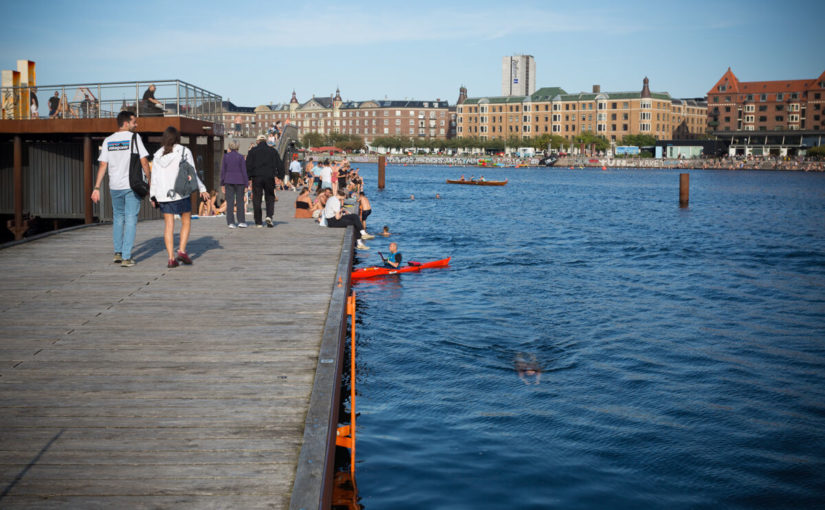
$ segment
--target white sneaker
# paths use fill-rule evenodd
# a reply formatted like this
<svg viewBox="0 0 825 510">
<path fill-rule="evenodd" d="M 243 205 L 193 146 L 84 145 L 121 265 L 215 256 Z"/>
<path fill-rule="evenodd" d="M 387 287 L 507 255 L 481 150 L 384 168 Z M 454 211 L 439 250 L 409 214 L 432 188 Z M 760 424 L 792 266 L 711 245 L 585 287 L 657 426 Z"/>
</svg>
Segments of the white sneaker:
<svg viewBox="0 0 825 510">
<path fill-rule="evenodd" d="M 369 250 L 370 248 L 364 244 L 359 240 L 359 241 L 356 245 L 356 249 L 363 250 Z"/>
<path fill-rule="evenodd" d="M 240 228 L 246 228 L 248 227 L 247 223 L 243 222 L 242 222 L 237 225 L 239 229 Z"/>
<path fill-rule="evenodd" d="M 375 236 L 370 234 L 365 231 L 362 231 L 361 235 L 362 237 L 362 239 L 370 240 L 375 238 Z"/>
<path fill-rule="evenodd" d="M 232 229 L 236 229 L 237 227 L 234 223 L 232 224 L 228 224 L 228 228 Z"/>
<path fill-rule="evenodd" d="M 269 217 L 268 217 L 265 219 L 266 225 L 268 228 L 272 228 L 274 227 L 272 219 Z"/>
</svg>

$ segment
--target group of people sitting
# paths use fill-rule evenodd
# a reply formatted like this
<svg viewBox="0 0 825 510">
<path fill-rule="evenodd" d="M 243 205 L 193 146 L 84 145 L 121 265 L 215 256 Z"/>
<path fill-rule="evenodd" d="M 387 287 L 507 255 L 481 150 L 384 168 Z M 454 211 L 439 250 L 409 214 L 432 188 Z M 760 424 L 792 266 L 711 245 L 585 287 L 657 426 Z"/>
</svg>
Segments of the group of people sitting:
<svg viewBox="0 0 825 510">
<path fill-rule="evenodd" d="M 300 169 L 300 163 L 294 160 L 290 167 L 290 174 L 301 187 L 295 206 L 295 217 L 313 219 L 322 226 L 344 228 L 350 225 L 354 227 L 357 242 L 356 247 L 363 250 L 369 249 L 361 240 L 375 237 L 366 232 L 366 219 L 372 212 L 370 203 L 363 190 L 363 180 L 356 169 L 352 169 L 346 160 L 333 164 L 328 159 L 316 166 L 313 159 L 309 158 L 304 168 Z M 352 212 L 344 203 L 348 198 L 355 198 L 358 205 L 358 214 Z"/>
</svg>

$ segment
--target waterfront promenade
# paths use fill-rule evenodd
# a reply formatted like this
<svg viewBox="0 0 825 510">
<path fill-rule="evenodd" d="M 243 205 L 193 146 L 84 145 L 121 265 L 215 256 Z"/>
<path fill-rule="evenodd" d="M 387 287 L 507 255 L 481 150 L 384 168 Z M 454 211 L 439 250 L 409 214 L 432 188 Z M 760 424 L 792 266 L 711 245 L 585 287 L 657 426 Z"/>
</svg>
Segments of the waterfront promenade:
<svg viewBox="0 0 825 510">
<path fill-rule="evenodd" d="M 74 230 L 0 250 L 3 281 L 0 303 L 0 508 L 285 508 L 289 505 L 320 348 L 340 261 L 350 256 L 345 229 L 322 229 L 310 220 L 293 219 L 294 193 L 279 192 L 274 229 L 228 229 L 224 217 L 194 219 L 189 249 L 195 264 L 167 270 L 161 220 L 139 223 L 133 269 L 111 263 L 111 227 L 104 225 Z"/>
</svg>

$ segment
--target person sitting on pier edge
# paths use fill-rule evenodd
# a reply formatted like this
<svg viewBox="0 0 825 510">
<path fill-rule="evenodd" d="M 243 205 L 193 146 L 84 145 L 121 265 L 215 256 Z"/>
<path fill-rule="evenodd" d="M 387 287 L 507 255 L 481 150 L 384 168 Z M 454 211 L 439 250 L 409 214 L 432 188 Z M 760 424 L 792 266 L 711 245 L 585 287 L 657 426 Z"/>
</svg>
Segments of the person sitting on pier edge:
<svg viewBox="0 0 825 510">
<path fill-rule="evenodd" d="M 387 267 L 396 269 L 399 268 L 402 262 L 402 254 L 399 252 L 397 252 L 397 243 L 391 242 L 389 246 L 389 255 L 385 258 L 382 257 L 385 265 Z"/>
<path fill-rule="evenodd" d="M 329 228 L 345 228 L 351 225 L 353 226 L 357 244 L 356 245 L 357 249 L 366 250 L 370 248 L 363 244 L 362 239 L 373 239 L 374 237 L 366 232 L 357 216 L 349 212 L 342 209 L 342 204 L 344 200 L 346 192 L 339 189 L 337 195 L 330 197 L 327 201 L 323 213 L 325 219 Z"/>
<path fill-rule="evenodd" d="M 310 195 L 308 188 L 304 187 L 301 190 L 296 200 L 295 207 L 295 218 L 312 218 L 312 203 L 309 197 Z"/>
<path fill-rule="evenodd" d="M 223 156 L 220 175 L 220 183 L 226 202 L 226 220 L 229 228 L 246 228 L 244 199 L 247 184 L 249 180 L 246 169 L 244 158 L 238 151 L 240 145 L 237 140 L 231 140 L 229 144 L 229 152 Z"/>
<path fill-rule="evenodd" d="M 275 194 L 274 190 L 277 165 L 279 158 L 277 150 L 266 145 L 266 135 L 258 135 L 257 140 L 257 145 L 249 151 L 246 161 L 246 168 L 252 190 L 253 213 L 256 226 L 261 229 L 263 225 L 261 204 L 262 194 L 266 204 L 266 215 L 265 220 L 268 228 L 273 228 L 273 223 Z"/>
<path fill-rule="evenodd" d="M 318 219 L 323 212 L 324 209 L 328 200 L 332 195 L 331 189 L 325 188 L 319 192 L 310 210 L 313 218 Z"/>
<path fill-rule="evenodd" d="M 191 219 L 192 201 L 190 196 L 180 196 L 174 189 L 182 158 L 194 167 L 195 161 L 190 149 L 180 144 L 180 134 L 176 128 L 168 126 L 161 137 L 161 148 L 154 154 L 153 163 L 154 169 L 150 187 L 150 196 L 155 198 L 164 216 L 164 242 L 169 257 L 167 267 L 172 268 L 177 267 L 180 262 L 187 265 L 191 265 L 192 261 L 186 251 L 191 227 Z M 181 225 L 177 254 L 174 250 L 174 235 L 175 215 L 180 215 Z M 198 177 L 198 186 L 201 199 L 205 202 L 210 201 L 210 195 Z"/>
<path fill-rule="evenodd" d="M 129 171 L 132 148 L 132 137 L 135 136 L 135 144 L 146 179 L 151 183 L 151 170 L 147 160 L 148 152 L 144 146 L 140 135 L 134 134 L 137 124 L 135 113 L 123 111 L 116 116 L 120 130 L 103 140 L 98 160 L 100 164 L 91 199 L 96 204 L 100 199 L 100 187 L 107 170 L 109 174 L 109 184 L 113 217 L 112 231 L 114 251 L 113 263 L 120 263 L 122 267 L 131 267 L 135 265 L 131 252 L 134 244 L 138 216 L 142 199 L 135 194 L 130 185 Z"/>
</svg>

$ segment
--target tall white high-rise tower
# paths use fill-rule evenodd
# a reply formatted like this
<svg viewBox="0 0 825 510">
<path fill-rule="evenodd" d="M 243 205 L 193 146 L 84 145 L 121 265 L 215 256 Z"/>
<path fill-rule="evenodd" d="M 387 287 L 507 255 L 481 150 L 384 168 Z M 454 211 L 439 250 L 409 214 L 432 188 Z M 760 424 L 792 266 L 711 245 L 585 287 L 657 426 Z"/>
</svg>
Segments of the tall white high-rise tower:
<svg viewBox="0 0 825 510">
<path fill-rule="evenodd" d="M 516 55 L 503 57 L 502 72 L 502 96 L 524 96 L 532 94 L 536 90 L 535 81 L 535 75 L 536 67 L 533 55 Z"/>
</svg>

